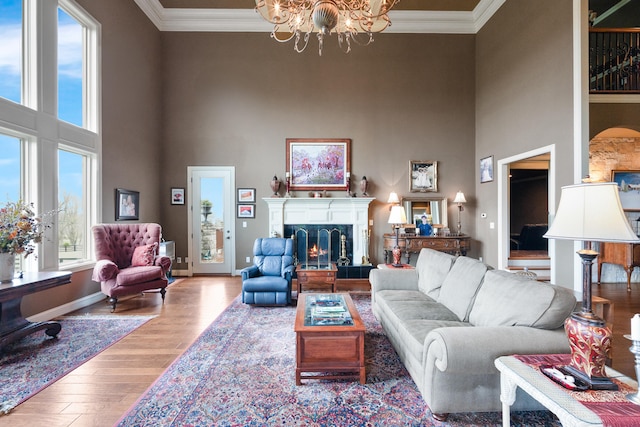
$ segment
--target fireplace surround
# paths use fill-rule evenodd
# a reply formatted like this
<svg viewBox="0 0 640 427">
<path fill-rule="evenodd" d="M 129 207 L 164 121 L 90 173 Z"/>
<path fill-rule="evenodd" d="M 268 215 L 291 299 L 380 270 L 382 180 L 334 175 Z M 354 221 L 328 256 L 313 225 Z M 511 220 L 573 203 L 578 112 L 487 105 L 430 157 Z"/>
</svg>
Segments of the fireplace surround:
<svg viewBox="0 0 640 427">
<path fill-rule="evenodd" d="M 286 198 L 273 197 L 263 198 L 269 209 L 269 225 L 268 234 L 283 237 L 292 237 L 285 234 L 285 225 L 295 226 L 304 225 L 314 225 L 337 226 L 350 225 L 352 229 L 352 241 L 346 245 L 352 249 L 348 252 L 351 256 L 351 265 L 357 266 L 363 264 L 363 257 L 368 257 L 369 249 L 367 245 L 369 241 L 369 204 L 376 199 L 371 197 L 347 198 L 333 198 L 329 197 L 315 198 Z M 320 228 L 332 229 L 335 227 L 321 227 Z"/>
</svg>

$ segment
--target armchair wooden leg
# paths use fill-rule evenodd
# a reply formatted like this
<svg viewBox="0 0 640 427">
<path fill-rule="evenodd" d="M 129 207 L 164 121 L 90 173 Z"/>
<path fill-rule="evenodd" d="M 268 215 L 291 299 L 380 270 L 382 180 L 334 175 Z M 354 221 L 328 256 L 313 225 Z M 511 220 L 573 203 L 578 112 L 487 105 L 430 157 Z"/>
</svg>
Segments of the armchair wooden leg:
<svg viewBox="0 0 640 427">
<path fill-rule="evenodd" d="M 112 306 L 111 312 L 113 313 L 115 311 L 117 302 L 117 298 L 115 297 L 110 297 L 109 300 L 109 302 Z"/>
<path fill-rule="evenodd" d="M 166 288 L 162 288 L 161 287 L 160 292 L 162 299 L 163 303 L 164 303 L 166 292 Z"/>
</svg>

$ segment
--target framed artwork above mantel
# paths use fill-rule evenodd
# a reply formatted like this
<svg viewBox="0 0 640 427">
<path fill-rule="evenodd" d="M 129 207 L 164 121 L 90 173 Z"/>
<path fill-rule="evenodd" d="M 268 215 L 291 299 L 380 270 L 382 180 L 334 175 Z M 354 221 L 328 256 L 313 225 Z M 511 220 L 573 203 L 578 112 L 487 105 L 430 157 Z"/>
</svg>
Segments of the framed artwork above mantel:
<svg viewBox="0 0 640 427">
<path fill-rule="evenodd" d="M 286 142 L 286 171 L 290 191 L 302 190 L 321 191 L 325 190 L 329 191 L 348 190 L 348 178 L 350 170 L 350 161 L 351 139 L 330 139 L 326 138 L 306 139 L 300 139 L 288 138 Z"/>
</svg>

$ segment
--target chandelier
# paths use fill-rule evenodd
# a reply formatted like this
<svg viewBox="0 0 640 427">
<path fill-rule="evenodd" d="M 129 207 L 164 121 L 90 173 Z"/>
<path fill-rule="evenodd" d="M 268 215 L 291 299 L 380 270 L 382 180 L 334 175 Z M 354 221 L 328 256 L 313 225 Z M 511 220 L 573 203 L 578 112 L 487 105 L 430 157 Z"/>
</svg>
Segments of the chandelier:
<svg viewBox="0 0 640 427">
<path fill-rule="evenodd" d="M 366 46 L 373 41 L 373 33 L 383 32 L 391 23 L 387 13 L 400 0 L 256 0 L 256 11 L 267 21 L 275 26 L 270 36 L 279 42 L 287 42 L 294 39 L 294 48 L 296 52 L 303 52 L 308 44 L 311 34 L 315 32 L 319 43 L 319 55 L 322 55 L 324 37 L 336 32 L 340 48 L 346 53 L 350 52 L 352 41 L 360 45 Z"/>
</svg>

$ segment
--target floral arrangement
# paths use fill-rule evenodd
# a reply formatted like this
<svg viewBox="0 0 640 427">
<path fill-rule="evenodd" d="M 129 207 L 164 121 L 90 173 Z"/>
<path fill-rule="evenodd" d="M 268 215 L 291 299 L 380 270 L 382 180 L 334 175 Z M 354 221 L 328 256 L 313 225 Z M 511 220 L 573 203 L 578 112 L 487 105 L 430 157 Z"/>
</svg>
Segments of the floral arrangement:
<svg viewBox="0 0 640 427">
<path fill-rule="evenodd" d="M 35 248 L 35 244 L 41 242 L 45 229 L 50 227 L 50 224 L 46 224 L 43 220 L 41 216 L 36 215 L 33 203 L 26 203 L 22 201 L 16 202 L 9 202 L 2 208 L 0 208 L 0 253 L 23 254 L 25 257 L 34 252 Z"/>
</svg>

